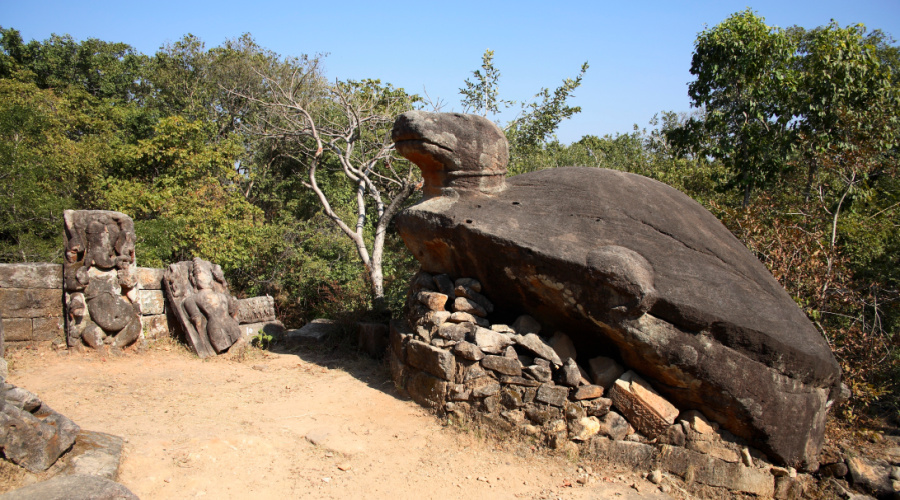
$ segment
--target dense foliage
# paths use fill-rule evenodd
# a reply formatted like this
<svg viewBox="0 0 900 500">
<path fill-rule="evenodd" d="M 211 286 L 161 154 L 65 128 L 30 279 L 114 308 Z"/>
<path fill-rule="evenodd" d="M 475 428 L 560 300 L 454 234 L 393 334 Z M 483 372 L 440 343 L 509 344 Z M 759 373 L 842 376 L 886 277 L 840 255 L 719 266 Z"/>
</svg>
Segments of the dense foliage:
<svg viewBox="0 0 900 500">
<path fill-rule="evenodd" d="M 317 57 L 282 57 L 256 45 L 248 34 L 210 49 L 191 34 L 147 57 L 124 44 L 53 36 L 49 40 L 24 42 L 15 29 L 0 29 L 0 262 L 60 260 L 63 208 L 124 211 L 136 220 L 139 265 L 161 266 L 197 255 L 220 263 L 239 294 L 272 293 L 283 317 L 293 324 L 321 315 L 364 314 L 378 304 L 396 311 L 415 264 L 391 226 L 392 209 L 415 201 L 416 170 L 392 153 L 387 135 L 394 115 L 422 104 L 418 97 L 378 81 L 326 82 Z M 662 112 L 644 129 L 603 137 L 588 135 L 567 146 L 553 136 L 559 123 L 581 110 L 569 104 L 588 66 L 553 90 L 541 89 L 529 103 L 501 100 L 492 51 L 485 52 L 481 67 L 462 87 L 463 107 L 491 117 L 510 105 L 521 108 L 517 117 L 504 125 L 511 147 L 510 174 L 568 165 L 584 165 L 629 171 L 652 177 L 686 192 L 716 214 L 773 272 L 833 347 L 855 396 L 840 412 L 848 421 L 886 409 L 897 418 L 900 402 L 900 184 L 898 170 L 900 50 L 885 33 L 834 23 L 813 29 L 772 27 L 748 9 L 699 34 L 691 64 L 691 113 Z"/>
</svg>

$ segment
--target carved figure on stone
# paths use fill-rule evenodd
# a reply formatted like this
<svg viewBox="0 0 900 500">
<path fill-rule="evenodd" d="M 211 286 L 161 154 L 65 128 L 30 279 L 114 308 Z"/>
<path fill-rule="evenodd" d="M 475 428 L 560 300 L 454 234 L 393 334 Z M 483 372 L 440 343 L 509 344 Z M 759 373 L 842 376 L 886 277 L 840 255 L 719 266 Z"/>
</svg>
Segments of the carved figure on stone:
<svg viewBox="0 0 900 500">
<path fill-rule="evenodd" d="M 115 347 L 125 347 L 135 342 L 141 334 L 140 309 L 138 298 L 139 285 L 137 279 L 135 256 L 135 233 L 132 219 L 126 215 L 118 212 L 94 210 L 75 211 L 67 209 L 64 214 L 66 241 L 64 268 L 65 303 L 67 315 L 67 342 L 70 348 L 77 348 L 85 344 L 97 349 L 105 344 Z"/>
<path fill-rule="evenodd" d="M 487 119 L 472 115 L 440 114 L 412 111 L 397 118 L 392 134 L 397 151 L 418 165 L 424 176 L 424 200 L 397 215 L 399 233 L 426 273 L 477 278 L 499 313 L 533 315 L 544 327 L 568 332 L 584 361 L 610 351 L 682 410 L 697 409 L 783 464 L 815 470 L 816 456 L 823 444 L 826 411 L 840 393 L 841 371 L 826 341 L 770 273 L 711 213 L 682 193 L 659 182 L 638 175 L 605 169 L 576 167 L 552 168 L 505 179 L 507 144 L 502 132 Z"/>
<path fill-rule="evenodd" d="M 170 265 L 165 272 L 164 283 L 170 304 L 186 333 L 188 342 L 197 354 L 202 358 L 226 351 L 241 337 L 241 332 L 237 319 L 238 304 L 235 298 L 230 295 L 221 267 L 196 257 L 191 261 L 185 261 Z"/>
</svg>

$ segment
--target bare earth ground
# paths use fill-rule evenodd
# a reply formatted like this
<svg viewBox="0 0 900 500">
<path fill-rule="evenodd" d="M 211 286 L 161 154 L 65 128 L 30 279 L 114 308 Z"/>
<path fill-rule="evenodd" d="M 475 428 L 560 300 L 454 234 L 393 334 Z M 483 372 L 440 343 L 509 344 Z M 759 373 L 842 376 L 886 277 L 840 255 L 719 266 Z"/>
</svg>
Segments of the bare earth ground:
<svg viewBox="0 0 900 500">
<path fill-rule="evenodd" d="M 200 360 L 176 343 L 157 343 L 143 352 L 118 355 L 21 350 L 9 351 L 10 382 L 36 393 L 43 401 L 84 428 L 122 436 L 127 440 L 119 480 L 142 499 L 389 498 L 393 500 L 431 498 L 668 498 L 658 487 L 631 473 L 586 464 L 531 448 L 527 443 L 483 437 L 480 431 L 443 425 L 435 416 L 396 393 L 383 363 L 345 352 L 303 350 L 297 353 L 278 353 L 249 349 L 241 355 Z M 675 482 L 671 481 L 672 495 L 685 496 Z"/>
</svg>

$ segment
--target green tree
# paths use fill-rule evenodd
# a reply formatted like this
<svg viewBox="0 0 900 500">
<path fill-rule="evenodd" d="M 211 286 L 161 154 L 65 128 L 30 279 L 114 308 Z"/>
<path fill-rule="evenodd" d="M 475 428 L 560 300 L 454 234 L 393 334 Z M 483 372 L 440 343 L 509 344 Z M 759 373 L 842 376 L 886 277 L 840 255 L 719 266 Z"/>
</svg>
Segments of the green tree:
<svg viewBox="0 0 900 500">
<path fill-rule="evenodd" d="M 670 131 L 668 136 L 677 147 L 692 148 L 698 153 L 718 159 L 734 173 L 736 185 L 743 191 L 743 206 L 749 205 L 753 188 L 769 184 L 787 169 L 787 156 L 792 138 L 789 125 L 793 117 L 784 104 L 797 84 L 790 63 L 795 46 L 783 30 L 767 26 L 763 19 L 748 10 L 733 15 L 715 27 L 698 34 L 690 72 L 697 77 L 688 87 L 692 105 L 705 111 L 703 119 L 691 118 L 685 124 Z"/>
</svg>

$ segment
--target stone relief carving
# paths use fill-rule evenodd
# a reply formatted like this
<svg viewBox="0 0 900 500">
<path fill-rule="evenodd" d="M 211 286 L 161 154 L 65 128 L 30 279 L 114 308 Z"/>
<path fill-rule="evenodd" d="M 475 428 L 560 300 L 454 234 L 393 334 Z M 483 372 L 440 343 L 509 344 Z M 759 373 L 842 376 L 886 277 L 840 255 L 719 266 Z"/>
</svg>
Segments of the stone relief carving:
<svg viewBox="0 0 900 500">
<path fill-rule="evenodd" d="M 211 356 L 227 350 L 241 337 L 241 331 L 237 320 L 238 308 L 237 300 L 230 295 L 221 267 L 199 258 L 195 258 L 191 261 L 185 261 L 169 265 L 165 273 L 164 283 L 169 300 L 175 315 L 184 329 L 189 344 L 201 358 Z"/>
<path fill-rule="evenodd" d="M 78 348 L 85 344 L 96 349 L 104 345 L 115 347 L 125 347 L 135 342 L 141 334 L 140 307 L 138 299 L 138 286 L 135 257 L 135 234 L 133 220 L 126 215 L 118 212 L 95 210 L 66 210 L 64 214 L 66 245 L 64 273 L 65 303 L 67 307 L 67 343 L 70 348 Z"/>
</svg>

